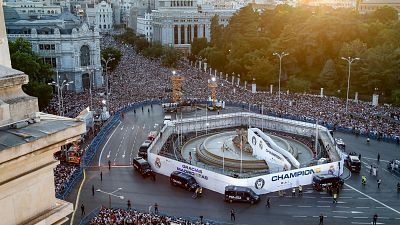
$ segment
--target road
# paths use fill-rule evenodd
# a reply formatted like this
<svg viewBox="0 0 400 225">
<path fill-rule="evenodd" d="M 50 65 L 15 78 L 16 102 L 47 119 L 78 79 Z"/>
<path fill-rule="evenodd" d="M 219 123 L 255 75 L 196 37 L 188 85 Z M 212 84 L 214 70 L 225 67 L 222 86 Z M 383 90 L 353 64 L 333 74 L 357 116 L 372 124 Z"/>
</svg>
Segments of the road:
<svg viewBox="0 0 400 225">
<path fill-rule="evenodd" d="M 101 205 L 109 205 L 108 195 L 96 192 L 93 197 L 91 191 L 92 185 L 105 191 L 111 191 L 122 188 L 117 194 L 124 196 L 124 199 L 112 198 L 112 207 L 126 208 L 126 200 L 130 199 L 133 208 L 148 211 L 149 206 L 158 203 L 160 212 L 170 215 L 199 217 L 201 214 L 204 218 L 224 222 L 230 222 L 230 211 L 233 207 L 237 213 L 235 224 L 266 224 L 266 218 L 269 224 L 293 224 L 302 225 L 317 224 L 321 213 L 326 216 L 324 224 L 371 224 L 373 214 L 377 213 L 379 217 L 378 224 L 400 224 L 400 196 L 395 190 L 395 186 L 400 179 L 385 171 L 386 161 L 400 156 L 400 146 L 382 142 L 372 141 L 367 145 L 364 138 L 346 134 L 336 133 L 335 136 L 343 139 L 347 145 L 347 151 L 356 151 L 362 154 L 363 167 L 360 174 L 354 174 L 346 180 L 346 185 L 340 194 L 338 204 L 332 204 L 332 197 L 323 192 L 317 192 L 306 186 L 302 197 L 279 197 L 274 193 L 262 196 L 262 200 L 259 204 L 253 205 L 235 203 L 231 204 L 223 202 L 223 196 L 213 192 L 205 190 L 202 199 L 191 199 L 191 193 L 171 186 L 167 177 L 159 175 L 156 181 L 149 179 L 144 179 L 133 171 L 129 164 L 132 158 L 136 156 L 139 147 L 146 138 L 149 131 L 154 130 L 155 124 L 162 124 L 164 115 L 160 106 L 153 106 L 131 112 L 127 113 L 125 117 L 105 141 L 93 162 L 92 167 L 86 169 L 86 180 L 82 188 L 78 205 L 85 204 L 87 213 Z M 373 163 L 377 164 L 376 157 L 378 150 L 381 155 L 379 177 L 382 181 L 381 188 L 377 189 L 376 177 L 369 175 L 369 165 Z M 78 187 L 70 195 L 68 200 L 75 203 Z M 364 173 L 367 177 L 367 185 L 362 188 L 361 177 Z M 266 198 L 271 198 L 271 208 L 265 208 Z M 80 216 L 79 209 L 75 218 L 75 224 L 79 224 Z M 112 169 L 108 170 L 107 165 L 108 159 L 113 163 Z M 205 110 L 198 110 L 197 115 L 205 115 Z M 100 171 L 103 171 L 103 181 L 100 181 Z M 192 115 L 194 113 L 185 113 L 184 117 Z M 228 113 L 234 110 L 229 108 Z"/>
</svg>

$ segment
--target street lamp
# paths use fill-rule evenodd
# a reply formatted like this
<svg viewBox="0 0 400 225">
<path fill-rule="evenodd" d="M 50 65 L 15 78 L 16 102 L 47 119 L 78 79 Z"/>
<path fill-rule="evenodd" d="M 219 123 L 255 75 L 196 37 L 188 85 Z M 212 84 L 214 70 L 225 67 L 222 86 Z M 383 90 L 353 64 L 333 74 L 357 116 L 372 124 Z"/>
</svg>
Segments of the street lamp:
<svg viewBox="0 0 400 225">
<path fill-rule="evenodd" d="M 63 91 L 64 87 L 68 87 L 69 85 L 73 83 L 73 81 L 69 81 L 63 80 L 61 84 L 58 81 L 58 71 L 57 74 L 57 82 L 53 81 L 50 83 L 47 84 L 50 85 L 57 87 L 58 92 L 59 104 L 59 115 L 62 116 L 64 115 L 63 98 Z"/>
<path fill-rule="evenodd" d="M 357 57 L 355 58 L 347 57 L 347 58 L 345 57 L 340 58 L 348 62 L 348 78 L 347 87 L 346 104 L 345 111 L 347 115 L 348 109 L 348 105 L 349 93 L 349 89 L 351 73 L 351 65 L 355 60 L 359 60 L 361 59 Z"/>
<path fill-rule="evenodd" d="M 277 52 L 273 53 L 273 55 L 278 57 L 280 62 L 279 71 L 278 86 L 278 99 L 280 103 L 280 82 L 281 78 L 282 66 L 282 58 L 290 54 L 288 53 L 283 52 L 279 53 L 275 53 Z"/>
<path fill-rule="evenodd" d="M 113 193 L 115 193 L 122 189 L 123 188 L 119 188 L 111 192 L 107 192 L 100 189 L 98 189 L 95 191 L 106 194 L 109 196 L 109 208 L 111 208 L 111 196 L 119 198 L 122 200 L 124 199 L 124 196 L 120 195 L 116 195 Z"/>
<path fill-rule="evenodd" d="M 103 63 L 104 61 L 105 67 L 105 71 L 106 75 L 105 73 L 106 79 L 106 92 L 107 96 L 106 94 L 107 105 L 107 109 L 109 109 L 109 88 L 108 84 L 109 86 L 108 77 L 108 63 L 115 60 L 115 58 L 109 57 L 107 60 L 103 58 L 102 59 Z"/>
</svg>

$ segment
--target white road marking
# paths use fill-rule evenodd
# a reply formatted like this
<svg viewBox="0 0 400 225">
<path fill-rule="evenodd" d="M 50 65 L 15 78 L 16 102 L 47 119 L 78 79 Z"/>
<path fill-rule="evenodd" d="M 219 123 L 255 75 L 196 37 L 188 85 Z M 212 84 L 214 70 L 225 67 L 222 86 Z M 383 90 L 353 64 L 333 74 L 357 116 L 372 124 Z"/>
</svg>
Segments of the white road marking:
<svg viewBox="0 0 400 225">
<path fill-rule="evenodd" d="M 335 218 L 347 218 L 349 217 L 343 216 L 332 216 Z"/>
<path fill-rule="evenodd" d="M 355 211 L 333 211 L 332 212 L 337 213 L 341 213 L 356 214 L 361 214 L 365 212 Z"/>
<path fill-rule="evenodd" d="M 308 198 L 313 199 L 317 197 L 312 196 L 302 196 L 302 198 Z"/>
<path fill-rule="evenodd" d="M 292 205 L 278 205 L 281 207 L 290 207 L 294 205 Z"/>
<path fill-rule="evenodd" d="M 292 217 L 299 218 L 306 218 L 308 216 L 294 216 Z"/>
<path fill-rule="evenodd" d="M 137 135 L 139 131 L 139 129 L 136 129 L 136 133 L 134 139 L 134 141 L 132 145 L 130 156 L 130 162 L 132 162 L 133 156 L 133 152 L 137 137 Z"/>
<path fill-rule="evenodd" d="M 131 129 L 133 130 L 135 126 L 133 125 Z"/>
<path fill-rule="evenodd" d="M 330 208 L 332 206 L 318 206 L 316 207 L 323 208 Z"/>
<path fill-rule="evenodd" d="M 360 194 L 361 194 L 365 196 L 379 204 L 380 204 L 385 207 L 397 213 L 398 214 L 400 214 L 400 212 L 397 210 L 387 205 L 372 197 L 362 192 L 351 186 L 347 184 L 344 184 L 348 187 L 352 189 Z"/>
<path fill-rule="evenodd" d="M 353 224 L 368 224 L 369 225 L 373 223 L 371 222 L 350 222 Z M 377 222 L 376 224 L 378 225 L 379 224 L 384 224 L 386 223 L 381 223 Z"/>
<path fill-rule="evenodd" d="M 361 209 L 367 209 L 371 207 L 369 207 L 355 207 Z"/>
<path fill-rule="evenodd" d="M 355 219 L 367 219 L 369 217 L 352 217 Z"/>
<path fill-rule="evenodd" d="M 304 208 L 309 208 L 313 206 L 304 206 L 301 205 L 297 207 Z"/>
<path fill-rule="evenodd" d="M 121 128 L 122 131 L 124 127 L 124 124 Z"/>
<path fill-rule="evenodd" d="M 115 132 L 118 128 L 118 127 L 121 123 L 121 121 L 119 121 L 119 123 L 116 128 L 110 136 L 105 144 L 104 144 L 102 149 L 100 153 L 98 164 L 99 168 L 101 165 L 101 160 L 103 152 L 109 141 L 114 134 Z M 110 155 L 110 152 L 107 157 L 108 159 Z"/>
<path fill-rule="evenodd" d="M 336 208 L 349 208 L 351 207 L 343 206 L 336 206 Z"/>
<path fill-rule="evenodd" d="M 376 158 L 362 157 L 366 159 L 375 160 L 376 162 L 377 158 Z M 386 162 L 390 162 L 391 161 L 385 160 L 380 159 L 380 161 Z"/>
<path fill-rule="evenodd" d="M 118 155 L 120 151 L 122 145 L 127 133 L 129 132 L 125 131 L 123 135 L 122 139 L 118 147 L 114 160 L 113 160 L 115 164 Z"/>
</svg>

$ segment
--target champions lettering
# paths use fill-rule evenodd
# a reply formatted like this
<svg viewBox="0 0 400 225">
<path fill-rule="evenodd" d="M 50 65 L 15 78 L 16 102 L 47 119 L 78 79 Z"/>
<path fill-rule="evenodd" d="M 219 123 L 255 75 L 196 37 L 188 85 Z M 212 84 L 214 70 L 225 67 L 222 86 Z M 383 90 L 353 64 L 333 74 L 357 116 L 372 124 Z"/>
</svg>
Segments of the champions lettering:
<svg viewBox="0 0 400 225">
<path fill-rule="evenodd" d="M 272 177 L 272 181 L 284 180 L 285 179 L 293 178 L 301 176 L 305 176 L 307 175 L 314 174 L 314 170 L 312 169 L 307 169 L 309 170 L 305 170 L 296 172 L 286 173 L 287 174 L 277 175 Z"/>
</svg>

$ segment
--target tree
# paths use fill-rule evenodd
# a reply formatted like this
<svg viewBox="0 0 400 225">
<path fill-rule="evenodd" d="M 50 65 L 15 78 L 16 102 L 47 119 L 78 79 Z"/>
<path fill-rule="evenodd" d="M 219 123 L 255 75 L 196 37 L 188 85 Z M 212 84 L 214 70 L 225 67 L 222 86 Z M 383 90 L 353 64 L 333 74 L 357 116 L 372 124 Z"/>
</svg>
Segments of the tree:
<svg viewBox="0 0 400 225">
<path fill-rule="evenodd" d="M 223 34 L 222 29 L 223 31 L 223 26 L 219 24 L 219 17 L 218 15 L 214 15 L 211 20 L 210 32 L 211 34 L 210 42 L 212 46 L 218 47 L 222 47 L 223 40 L 222 36 Z"/>
<path fill-rule="evenodd" d="M 163 54 L 163 46 L 159 44 L 155 44 L 150 47 L 143 50 L 143 54 L 145 57 L 152 58 L 160 58 Z"/>
<path fill-rule="evenodd" d="M 330 60 L 327 60 L 319 76 L 319 82 L 321 85 L 323 87 L 329 90 L 336 90 L 338 77 L 337 78 L 337 73 L 335 65 L 335 63 L 332 59 L 328 59 Z"/>
<path fill-rule="evenodd" d="M 197 56 L 198 56 L 200 52 L 208 46 L 208 43 L 206 38 L 194 38 L 192 43 L 191 44 L 191 54 Z"/>
<path fill-rule="evenodd" d="M 114 60 L 110 61 L 108 64 L 109 69 L 112 71 L 117 67 L 121 59 L 122 55 L 121 51 L 118 49 L 114 47 L 107 47 L 101 51 L 102 63 L 102 64 L 106 63 L 103 61 L 103 59 L 107 61 L 108 60 L 112 58 L 114 58 Z M 105 66 L 104 64 L 103 66 Z"/>
<path fill-rule="evenodd" d="M 400 89 L 395 89 L 397 90 L 393 90 L 392 93 L 391 98 L 394 105 L 399 107 L 400 105 Z"/>
<path fill-rule="evenodd" d="M 176 67 L 178 61 L 180 57 L 180 52 L 174 48 L 172 47 L 167 47 L 165 48 L 164 49 L 164 53 L 161 60 L 162 60 L 162 64 L 169 67 Z"/>
<path fill-rule="evenodd" d="M 14 42 L 10 41 L 9 44 L 10 51 L 11 61 L 13 68 L 19 70 L 23 72 L 29 76 L 29 83 L 23 86 L 23 90 L 29 95 L 34 96 L 38 98 L 39 108 L 42 109 L 46 107 L 50 101 L 52 97 L 52 87 L 48 86 L 47 83 L 51 78 L 53 71 L 51 65 L 44 63 L 42 59 L 40 59 L 38 55 L 33 52 L 30 43 L 26 40 L 21 38 L 17 38 Z"/>
<path fill-rule="evenodd" d="M 372 14 L 372 18 L 377 20 L 383 23 L 386 23 L 392 21 L 397 21 L 398 19 L 398 13 L 396 9 L 392 7 L 386 6 L 384 6 L 379 8 Z"/>
<path fill-rule="evenodd" d="M 310 81 L 297 78 L 295 76 L 291 76 L 287 84 L 288 88 L 290 91 L 299 92 L 308 92 L 310 89 L 311 84 Z"/>
<path fill-rule="evenodd" d="M 135 42 L 136 51 L 137 53 L 141 52 L 145 49 L 149 47 L 149 43 L 145 37 L 138 37 Z"/>
</svg>

